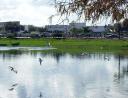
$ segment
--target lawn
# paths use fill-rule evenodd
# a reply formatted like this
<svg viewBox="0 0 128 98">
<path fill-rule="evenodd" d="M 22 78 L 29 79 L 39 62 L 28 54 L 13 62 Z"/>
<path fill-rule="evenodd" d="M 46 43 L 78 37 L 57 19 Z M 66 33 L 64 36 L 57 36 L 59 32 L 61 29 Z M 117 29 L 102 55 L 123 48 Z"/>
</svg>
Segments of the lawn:
<svg viewBox="0 0 128 98">
<path fill-rule="evenodd" d="M 44 47 L 42 46 L 47 46 L 49 42 L 53 47 L 54 47 L 58 49 L 58 51 L 67 52 L 81 52 L 85 51 L 92 52 L 94 51 L 99 52 L 120 52 L 128 54 L 128 40 L 118 40 L 102 39 L 60 39 L 62 40 L 54 39 L 46 39 L 40 38 L 42 39 L 0 39 L 0 44 L 6 44 L 7 46 L 11 46 L 12 43 L 19 43 L 20 46 L 39 46 Z"/>
</svg>

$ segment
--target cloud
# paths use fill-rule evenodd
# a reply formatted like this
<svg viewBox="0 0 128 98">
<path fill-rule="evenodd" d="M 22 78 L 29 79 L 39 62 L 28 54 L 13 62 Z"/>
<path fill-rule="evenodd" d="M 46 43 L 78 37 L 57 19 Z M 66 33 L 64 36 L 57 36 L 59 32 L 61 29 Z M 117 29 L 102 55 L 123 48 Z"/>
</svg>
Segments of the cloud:
<svg viewBox="0 0 128 98">
<path fill-rule="evenodd" d="M 0 2 L 0 21 L 20 21 L 22 25 L 23 24 L 30 24 L 38 26 L 43 26 L 48 24 L 49 22 L 48 18 L 52 15 L 55 15 L 56 13 L 56 11 L 53 4 L 54 4 L 54 0 L 0 0 L 1 4 Z M 62 20 L 61 19 L 58 23 L 59 17 L 53 17 L 53 22 L 54 24 L 61 23 Z M 100 21 L 102 22 L 98 22 L 97 25 L 102 25 L 110 23 L 109 21 L 105 22 L 107 21 Z M 74 21 L 75 19 L 76 21 L 76 16 L 72 15 L 68 18 L 70 18 L 70 22 Z M 90 25 L 93 23 L 88 22 L 85 24 Z M 64 18 L 63 16 L 62 18 Z"/>
<path fill-rule="evenodd" d="M 0 0 L 1 4 L 0 2 L 0 21 L 12 21 L 16 20 L 21 21 L 21 24 L 32 24 L 37 26 L 41 26 L 47 24 L 48 24 L 48 17 L 56 13 L 54 7 L 47 4 L 48 0 L 46 0 L 44 3 L 44 0 Z"/>
<path fill-rule="evenodd" d="M 40 6 L 45 5 L 49 5 L 49 6 L 54 4 L 54 0 L 32 0 L 31 3 L 32 4 L 34 4 L 34 6 Z"/>
</svg>

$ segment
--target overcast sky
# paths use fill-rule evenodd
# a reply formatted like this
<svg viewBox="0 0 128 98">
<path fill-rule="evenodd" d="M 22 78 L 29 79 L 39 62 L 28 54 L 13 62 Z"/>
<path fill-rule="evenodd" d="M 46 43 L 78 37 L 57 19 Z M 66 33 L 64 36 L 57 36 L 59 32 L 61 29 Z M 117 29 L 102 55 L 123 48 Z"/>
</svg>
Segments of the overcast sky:
<svg viewBox="0 0 128 98">
<path fill-rule="evenodd" d="M 0 21 L 21 21 L 21 24 L 32 24 L 38 26 L 42 26 L 46 24 L 48 24 L 48 17 L 51 16 L 51 15 L 56 13 L 54 7 L 49 4 L 51 4 L 51 0 L 50 1 L 49 3 L 49 0 L 0 0 Z"/>
<path fill-rule="evenodd" d="M 52 15 L 56 14 L 56 9 L 55 11 L 54 6 L 51 5 L 53 0 L 0 0 L 0 20 L 1 22 L 8 21 L 20 21 L 22 25 L 23 24 L 30 24 L 38 26 L 43 26 L 49 24 L 49 22 L 48 18 Z M 53 20 L 53 24 L 57 24 L 57 22 L 59 19 L 58 17 L 54 17 Z M 99 25 L 103 25 L 106 23 L 104 22 L 100 23 L 99 24 Z M 90 23 L 86 23 L 89 24 L 90 26 Z M 73 21 L 73 18 L 72 19 Z"/>
</svg>

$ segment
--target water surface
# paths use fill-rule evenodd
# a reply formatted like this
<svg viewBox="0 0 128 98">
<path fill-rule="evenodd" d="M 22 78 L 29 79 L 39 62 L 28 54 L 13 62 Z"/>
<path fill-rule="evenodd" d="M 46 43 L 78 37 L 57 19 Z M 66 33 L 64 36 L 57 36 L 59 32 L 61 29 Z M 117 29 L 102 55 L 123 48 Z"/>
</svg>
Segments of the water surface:
<svg viewBox="0 0 128 98">
<path fill-rule="evenodd" d="M 53 53 L 49 52 L 49 53 L 42 52 L 36 51 L 38 52 L 26 51 L 26 52 L 18 49 L 14 50 L 8 49 L 8 50 L 0 52 L 0 97 L 3 98 L 39 98 L 41 92 L 43 98 L 127 98 L 128 96 L 128 56 L 116 55 L 108 53 L 87 53 L 83 55 L 79 54 L 71 54 Z M 18 72 L 17 74 L 9 69 L 9 65 L 15 68 Z M 14 87 L 11 86 L 16 83 L 18 83 L 18 85 Z M 39 62 L 39 58 L 41 58 L 43 62 Z M 14 90 L 10 91 L 11 88 L 14 88 Z"/>
</svg>

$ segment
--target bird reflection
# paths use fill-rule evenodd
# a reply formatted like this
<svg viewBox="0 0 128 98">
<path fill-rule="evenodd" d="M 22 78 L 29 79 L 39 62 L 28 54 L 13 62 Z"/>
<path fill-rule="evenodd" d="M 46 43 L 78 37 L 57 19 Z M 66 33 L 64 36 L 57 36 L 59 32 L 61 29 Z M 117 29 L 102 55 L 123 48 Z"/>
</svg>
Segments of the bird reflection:
<svg viewBox="0 0 128 98">
<path fill-rule="evenodd" d="M 109 61 L 111 59 L 108 57 L 104 57 L 104 61 L 105 60 Z"/>
</svg>

